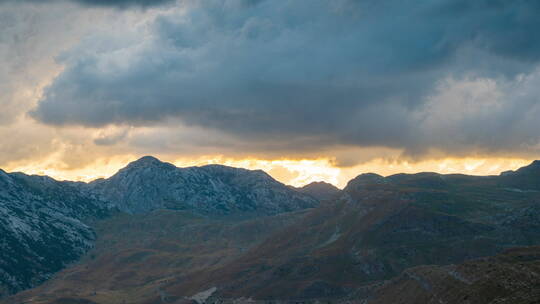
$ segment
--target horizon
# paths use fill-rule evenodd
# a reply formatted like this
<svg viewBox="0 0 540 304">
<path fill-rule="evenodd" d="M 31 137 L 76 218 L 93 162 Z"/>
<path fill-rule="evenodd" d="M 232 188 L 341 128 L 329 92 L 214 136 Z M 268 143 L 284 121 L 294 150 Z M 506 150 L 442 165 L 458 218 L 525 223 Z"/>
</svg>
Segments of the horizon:
<svg viewBox="0 0 540 304">
<path fill-rule="evenodd" d="M 518 169 L 529 165 L 537 160 L 533 160 L 528 163 L 524 164 L 516 162 L 511 168 L 505 170 L 501 168 L 501 170 L 491 171 L 485 174 L 479 173 L 475 174 L 474 170 L 479 166 L 471 167 L 465 173 L 456 171 L 451 168 L 445 168 L 439 172 L 426 170 L 414 171 L 413 170 L 399 171 L 400 166 L 390 169 L 391 173 L 381 174 L 371 171 L 364 171 L 347 177 L 347 180 L 341 180 L 338 184 L 333 180 L 316 175 L 312 176 L 305 176 L 297 183 L 293 180 L 287 178 L 287 176 L 279 175 L 279 171 L 272 174 L 272 170 L 277 166 L 281 166 L 287 170 L 287 161 L 281 160 L 281 165 L 269 164 L 264 162 L 250 161 L 246 164 L 245 160 L 217 162 L 213 159 L 206 159 L 206 161 L 199 161 L 192 164 L 180 161 L 168 161 L 152 155 L 144 155 L 129 161 L 123 164 L 118 164 L 119 167 L 115 169 L 110 174 L 98 176 L 84 176 L 81 178 L 63 178 L 61 174 L 56 176 L 54 172 L 41 171 L 35 172 L 27 172 L 19 170 L 5 170 L 5 168 L 0 168 L 8 173 L 13 173 L 18 172 L 31 175 L 47 176 L 59 181 L 66 181 L 83 182 L 88 183 L 100 179 L 106 179 L 112 176 L 122 169 L 127 167 L 131 163 L 138 161 L 146 157 L 154 158 L 161 162 L 171 164 L 178 168 L 199 167 L 209 165 L 222 165 L 235 168 L 241 168 L 251 170 L 261 170 L 265 172 L 275 179 L 283 184 L 299 188 L 315 182 L 324 182 L 335 186 L 340 189 L 343 189 L 349 181 L 362 174 L 374 173 L 386 177 L 397 174 L 411 174 L 426 173 L 449 174 L 462 174 L 474 176 L 495 176 L 507 171 L 514 171 Z M 310 162 L 313 160 L 300 160 L 299 163 L 306 162 Z M 297 172 L 301 171 L 297 167 Z"/>
</svg>

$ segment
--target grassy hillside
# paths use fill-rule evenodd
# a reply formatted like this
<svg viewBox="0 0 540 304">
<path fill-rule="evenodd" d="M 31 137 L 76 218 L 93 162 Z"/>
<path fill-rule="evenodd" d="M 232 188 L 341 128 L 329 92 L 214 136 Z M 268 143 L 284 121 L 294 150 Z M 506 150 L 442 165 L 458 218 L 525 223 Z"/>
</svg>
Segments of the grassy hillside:
<svg viewBox="0 0 540 304">
<path fill-rule="evenodd" d="M 219 266 L 232 260 L 262 241 L 271 233 L 295 221 L 304 213 L 300 212 L 254 219 L 248 217 L 238 218 L 206 218 L 188 213 L 168 210 L 159 210 L 149 214 L 133 215 L 122 214 L 96 223 L 98 240 L 94 249 L 79 263 L 57 274 L 54 278 L 38 288 L 21 293 L 13 298 L 7 299 L 5 303 L 23 302 L 32 299 L 32 303 L 55 303 L 59 299 L 63 303 L 88 303 L 98 303 L 102 304 L 133 303 L 140 303 L 146 299 L 168 297 L 161 287 L 171 280 L 182 278 L 195 271 Z"/>
</svg>

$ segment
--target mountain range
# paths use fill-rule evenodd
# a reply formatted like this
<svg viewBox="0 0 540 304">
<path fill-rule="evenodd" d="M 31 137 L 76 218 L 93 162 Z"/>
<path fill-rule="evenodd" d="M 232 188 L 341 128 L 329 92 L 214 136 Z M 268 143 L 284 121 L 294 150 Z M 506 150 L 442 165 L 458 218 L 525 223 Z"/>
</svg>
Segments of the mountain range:
<svg viewBox="0 0 540 304">
<path fill-rule="evenodd" d="M 110 178 L 89 183 L 59 182 L 47 177 L 26 175 L 21 173 L 8 174 L 0 170 L 0 230 L 3 236 L 0 245 L 0 295 L 10 294 L 39 284 L 67 265 L 77 260 L 93 246 L 95 235 L 90 223 L 111 214 L 122 212 L 130 214 L 148 212 L 159 209 L 186 210 L 205 215 L 250 214 L 269 215 L 314 207 L 319 203 L 316 199 L 293 190 L 278 182 L 262 171 L 252 171 L 215 165 L 202 167 L 180 168 L 148 156 L 132 163 Z"/>
<path fill-rule="evenodd" d="M 532 303 L 540 299 L 536 268 L 540 265 L 540 224 L 540 162 L 496 176 L 443 175 L 434 173 L 400 174 L 385 177 L 370 173 L 357 176 L 342 190 L 325 183 L 314 183 L 301 188 L 293 188 L 278 182 L 262 171 L 253 171 L 216 165 L 199 167 L 179 168 L 151 157 L 143 157 L 109 178 L 87 183 L 59 182 L 46 177 L 0 172 L 0 229 L 2 233 L 0 259 L 0 294 L 6 297 L 3 303 L 98 304 L 120 303 L 131 304 L 208 302 L 314 302 L 318 301 L 358 303 Z"/>
<path fill-rule="evenodd" d="M 105 200 L 111 202 L 122 211 L 129 213 L 142 213 L 158 209 L 185 210 L 191 210 L 199 214 L 224 214 L 257 213 L 267 215 L 315 207 L 318 203 L 317 199 L 301 194 L 278 182 L 261 170 L 254 171 L 217 165 L 211 165 L 200 167 L 178 168 L 171 164 L 162 162 L 153 157 L 146 156 L 130 164 L 110 178 L 95 181 L 85 186 L 87 193 L 92 193 Z"/>
</svg>

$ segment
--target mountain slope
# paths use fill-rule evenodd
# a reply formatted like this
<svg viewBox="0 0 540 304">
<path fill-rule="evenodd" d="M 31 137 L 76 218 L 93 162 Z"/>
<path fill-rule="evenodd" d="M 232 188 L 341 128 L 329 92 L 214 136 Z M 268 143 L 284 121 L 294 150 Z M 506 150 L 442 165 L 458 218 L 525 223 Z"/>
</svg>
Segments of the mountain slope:
<svg viewBox="0 0 540 304">
<path fill-rule="evenodd" d="M 98 237 L 94 249 L 80 262 L 60 272 L 51 280 L 38 287 L 18 294 L 11 298 L 7 299 L 5 303 L 23 303 L 31 299 L 35 304 L 52 303 L 60 299 L 72 299 L 72 303 L 97 303 L 102 304 L 133 303 L 161 303 L 161 297 L 167 297 L 171 304 L 178 298 L 170 295 L 161 288 L 170 280 L 187 277 L 190 273 L 223 265 L 237 258 L 253 247 L 262 242 L 271 234 L 299 220 L 306 211 L 301 211 L 263 217 L 249 218 L 222 218 L 216 219 L 195 215 L 187 211 L 158 210 L 149 213 L 132 215 L 120 214 L 96 223 L 95 228 Z"/>
<path fill-rule="evenodd" d="M 111 178 L 90 183 L 59 182 L 47 177 L 29 176 L 18 173 L 7 174 L 1 170 L 0 181 L 0 231 L 2 236 L 0 240 L 0 297 L 37 285 L 68 264 L 77 260 L 92 247 L 95 240 L 94 228 L 87 225 L 87 219 L 103 218 L 112 209 L 118 209 L 127 213 L 146 214 L 158 209 L 184 210 L 194 214 L 227 216 L 233 218 L 269 215 L 315 207 L 319 203 L 316 199 L 291 189 L 276 181 L 264 172 L 247 170 L 215 165 L 201 167 L 179 168 L 151 157 L 144 157 L 130 164 Z M 190 221 L 182 217 L 180 221 Z"/>
<path fill-rule="evenodd" d="M 252 249 L 240 258 L 217 269 L 204 270 L 182 280 L 172 281 L 166 289 L 171 294 L 190 295 L 216 286 L 215 299 L 232 299 L 245 297 L 263 300 L 279 300 L 334 299 L 346 296 L 358 288 L 394 277 L 407 268 L 419 265 L 436 264 L 442 265 L 462 262 L 469 259 L 493 255 L 510 247 L 540 244 L 540 193 L 533 191 L 516 191 L 516 189 L 529 189 L 530 181 L 523 183 L 500 176 L 482 177 L 421 173 L 410 175 L 401 174 L 385 178 L 374 174 L 365 174 L 353 179 L 344 190 L 345 194 L 335 202 L 324 204 L 309 213 L 302 221 L 287 228 L 259 246 Z"/>
<path fill-rule="evenodd" d="M 297 189 L 298 191 L 309 195 L 321 201 L 335 199 L 341 194 L 341 190 L 333 185 L 325 182 L 313 182 L 309 184 Z"/>
<path fill-rule="evenodd" d="M 468 260 L 494 255 L 513 247 L 540 244 L 540 193 L 535 184 L 540 168 L 534 163 L 513 173 L 483 177 L 460 175 L 442 175 L 433 173 L 401 174 L 385 177 L 374 174 L 362 174 L 352 180 L 336 199 L 324 201 L 318 207 L 297 213 L 286 213 L 268 217 L 212 217 L 208 214 L 221 214 L 211 204 L 199 211 L 196 204 L 188 205 L 184 211 L 163 210 L 105 220 L 102 224 L 94 257 L 88 257 L 79 264 L 62 271 L 59 276 L 40 287 L 20 294 L 13 298 L 20 302 L 31 298 L 40 304 L 60 303 L 58 299 L 70 299 L 89 303 L 110 304 L 125 301 L 130 304 L 183 303 L 193 298 L 238 303 L 249 300 L 270 301 L 358 301 L 373 300 L 382 295 L 377 292 L 381 286 L 393 286 L 392 279 L 408 273 L 418 283 L 425 274 L 416 272 L 417 267 L 423 265 L 456 265 Z M 244 179 L 237 180 L 213 172 L 207 184 L 201 183 L 200 189 L 213 182 L 244 184 Z M 483 282 L 497 284 L 502 276 L 486 277 Z M 125 185 L 138 185 L 133 189 L 149 186 L 137 181 Z M 419 298 L 404 294 L 404 298 L 416 303 Z M 436 272 L 444 266 L 425 266 Z M 231 208 L 233 216 L 239 208 Z M 214 167 L 221 173 L 222 167 Z M 133 202 L 126 200 L 128 207 Z"/>
<path fill-rule="evenodd" d="M 84 219 L 103 217 L 109 213 L 109 206 L 103 202 L 97 201 L 81 194 L 75 184 L 58 182 L 47 177 L 29 176 L 19 173 L 8 174 L 0 169 L 0 297 L 34 286 L 42 282 L 71 262 L 75 261 L 92 247 L 95 235 L 91 228 L 84 223 Z"/>
<path fill-rule="evenodd" d="M 96 181 L 88 185 L 88 191 L 96 194 L 104 199 L 114 203 L 120 210 L 130 213 L 142 213 L 158 209 L 190 210 L 200 214 L 211 214 L 222 215 L 244 213 L 252 213 L 266 215 L 315 207 L 319 202 L 315 199 L 291 189 L 275 180 L 267 174 L 260 170 L 254 171 L 217 165 L 211 165 L 200 167 L 178 168 L 171 164 L 162 162 L 152 157 L 147 156 L 130 164 L 109 179 Z"/>
<path fill-rule="evenodd" d="M 437 266 L 421 266 L 407 270 L 396 278 L 384 283 L 381 287 L 377 288 L 369 298 L 369 304 L 382 304 L 393 303 L 397 304 L 424 303 L 468 304 L 487 303 L 527 304 L 540 302 L 540 247 L 532 247 L 528 248 L 518 248 L 507 251 L 494 257 L 468 261 L 460 265 Z"/>
</svg>

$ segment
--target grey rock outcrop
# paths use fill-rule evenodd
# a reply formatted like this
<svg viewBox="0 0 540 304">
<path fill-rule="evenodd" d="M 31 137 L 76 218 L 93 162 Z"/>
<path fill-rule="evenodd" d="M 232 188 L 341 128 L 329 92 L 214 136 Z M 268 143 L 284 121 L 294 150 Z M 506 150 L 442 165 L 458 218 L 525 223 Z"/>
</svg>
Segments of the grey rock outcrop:
<svg viewBox="0 0 540 304">
<path fill-rule="evenodd" d="M 115 204 L 120 210 L 130 213 L 142 213 L 157 209 L 191 210 L 200 214 L 210 214 L 225 215 L 235 213 L 252 213 L 265 215 L 274 214 L 314 207 L 318 205 L 317 200 L 292 189 L 278 182 L 264 172 L 259 170 L 254 171 L 218 165 L 210 165 L 199 167 L 178 168 L 171 164 L 162 162 L 155 158 L 146 156 L 130 164 L 109 179 L 98 180 L 88 185 L 88 190 L 98 196 Z"/>
<path fill-rule="evenodd" d="M 104 216 L 110 212 L 110 207 L 107 203 L 86 197 L 78 190 L 77 183 L 59 182 L 47 177 L 35 176 L 30 176 L 19 173 L 8 174 L 0 169 L 0 297 L 34 286 L 49 278 L 52 274 L 76 260 L 92 246 L 95 235 L 92 229 L 83 220 Z"/>
</svg>

